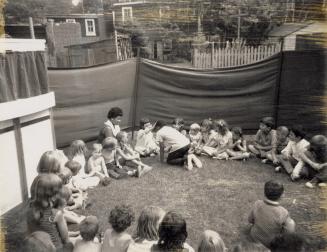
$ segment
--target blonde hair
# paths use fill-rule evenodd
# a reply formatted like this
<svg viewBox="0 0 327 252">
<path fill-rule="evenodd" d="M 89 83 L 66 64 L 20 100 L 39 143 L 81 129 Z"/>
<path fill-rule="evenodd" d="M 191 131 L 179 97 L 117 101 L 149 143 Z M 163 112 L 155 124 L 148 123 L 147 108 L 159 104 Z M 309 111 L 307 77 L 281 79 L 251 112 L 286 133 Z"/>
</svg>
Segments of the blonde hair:
<svg viewBox="0 0 327 252">
<path fill-rule="evenodd" d="M 116 136 L 116 138 L 119 144 L 121 142 L 124 136 L 127 136 L 127 133 L 123 131 L 120 131 Z"/>
<path fill-rule="evenodd" d="M 47 151 L 42 155 L 37 166 L 37 172 L 40 173 L 52 173 L 56 174 L 60 172 L 61 166 L 61 164 L 57 154 L 55 151 Z"/>
<path fill-rule="evenodd" d="M 98 143 L 94 143 L 93 146 L 92 154 L 93 153 L 97 153 L 101 152 L 102 148 L 102 145 Z"/>
<path fill-rule="evenodd" d="M 88 150 L 86 145 L 84 141 L 80 140 L 75 140 L 71 143 L 70 148 L 70 158 L 74 158 L 75 155 L 81 155 L 81 154 L 85 156 L 87 154 Z"/>
<path fill-rule="evenodd" d="M 151 241 L 158 240 L 159 236 L 158 232 L 159 226 L 159 225 L 165 214 L 165 211 L 159 207 L 153 206 L 149 206 L 145 208 L 144 208 L 141 213 L 138 219 L 138 222 L 135 236 L 135 240 L 138 241 L 148 240 Z"/>
<path fill-rule="evenodd" d="M 198 248 L 198 252 L 225 252 L 226 250 L 225 244 L 224 243 L 220 236 L 217 232 L 210 230 L 206 230 L 202 235 L 201 241 Z"/>
</svg>

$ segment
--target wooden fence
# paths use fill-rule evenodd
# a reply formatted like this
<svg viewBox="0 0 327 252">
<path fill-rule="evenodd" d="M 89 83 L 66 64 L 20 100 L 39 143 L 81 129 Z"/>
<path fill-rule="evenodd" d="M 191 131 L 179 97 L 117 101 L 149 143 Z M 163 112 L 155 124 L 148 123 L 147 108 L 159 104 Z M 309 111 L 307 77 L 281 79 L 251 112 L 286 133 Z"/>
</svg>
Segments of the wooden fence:
<svg viewBox="0 0 327 252">
<path fill-rule="evenodd" d="M 117 61 L 127 60 L 128 59 L 133 57 L 132 46 L 130 37 L 124 36 L 118 36 L 117 39 Z"/>
<path fill-rule="evenodd" d="M 256 47 L 250 46 L 232 47 L 228 47 L 223 48 L 216 46 L 214 42 L 203 45 L 198 45 L 193 47 L 192 60 L 192 64 L 194 68 L 199 68 L 203 69 L 212 68 L 222 68 L 238 66 L 245 65 L 257 62 L 265 59 L 281 51 L 281 45 L 280 43 L 265 45 L 261 45 Z"/>
</svg>

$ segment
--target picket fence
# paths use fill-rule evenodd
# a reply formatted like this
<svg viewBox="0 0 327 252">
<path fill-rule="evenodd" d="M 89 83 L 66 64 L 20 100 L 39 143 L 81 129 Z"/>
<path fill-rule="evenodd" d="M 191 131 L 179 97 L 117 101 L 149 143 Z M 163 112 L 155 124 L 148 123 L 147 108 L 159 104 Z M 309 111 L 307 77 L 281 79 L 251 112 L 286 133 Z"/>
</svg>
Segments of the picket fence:
<svg viewBox="0 0 327 252">
<path fill-rule="evenodd" d="M 265 59 L 281 51 L 281 43 L 262 45 L 255 47 L 251 46 L 231 47 L 220 48 L 218 45 L 217 48 L 213 42 L 208 45 L 194 46 L 193 49 L 192 60 L 192 64 L 194 68 L 206 69 L 211 68 L 222 68 L 238 66 L 245 65 L 257 62 Z"/>
</svg>

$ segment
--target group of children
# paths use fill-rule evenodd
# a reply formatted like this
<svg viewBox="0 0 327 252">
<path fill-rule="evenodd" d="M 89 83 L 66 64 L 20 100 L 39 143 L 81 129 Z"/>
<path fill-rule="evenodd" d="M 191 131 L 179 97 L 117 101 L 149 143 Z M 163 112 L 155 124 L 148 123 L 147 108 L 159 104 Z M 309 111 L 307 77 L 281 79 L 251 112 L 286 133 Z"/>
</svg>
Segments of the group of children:
<svg viewBox="0 0 327 252">
<path fill-rule="evenodd" d="M 284 170 L 295 180 L 301 177 L 312 178 L 305 186 L 313 188 L 316 184 L 323 186 L 327 178 L 327 138 L 319 134 L 307 141 L 302 126 L 287 127 L 281 126 L 274 130 L 274 118 L 266 117 L 262 119 L 253 143 L 248 144 L 244 138 L 240 127 L 229 128 L 225 120 L 204 119 L 201 124 L 193 123 L 187 132 L 180 118 L 175 119 L 171 126 L 158 121 L 152 125 L 149 119 L 143 118 L 140 122 L 140 129 L 137 134 L 135 148 L 129 144 L 128 134 L 120 129 L 117 123 L 122 111 L 114 107 L 114 112 L 109 111 L 108 117 L 111 121 L 107 123 L 101 143 L 94 143 L 90 154 L 83 140 L 76 140 L 71 143 L 67 156 L 61 150 L 47 151 L 42 155 L 37 168 L 38 174 L 31 187 L 31 202 L 27 214 L 29 236 L 28 241 L 29 247 L 38 246 L 48 238 L 52 243 L 42 245 L 52 247 L 64 251 L 144 251 L 194 251 L 185 241 L 187 237 L 186 224 L 181 215 L 175 212 L 165 213 L 162 209 L 155 207 L 148 207 L 140 215 L 135 239 L 125 232 L 134 219 L 134 213 L 129 206 L 118 206 L 110 212 L 109 222 L 112 226 L 104 234 L 103 239 L 96 239 L 99 226 L 97 218 L 93 216 L 86 217 L 76 214 L 73 210 L 88 207 L 87 189 L 101 184 L 108 185 L 112 178 L 117 179 L 133 176 L 140 177 L 153 169 L 145 164 L 140 158 L 159 154 L 162 162 L 164 152 L 168 152 L 167 163 L 184 165 L 189 171 L 194 167 L 202 168 L 202 163 L 198 156 L 203 155 L 218 159 L 243 160 L 253 156 L 261 158 L 264 163 L 271 162 L 275 167 L 276 172 Z M 250 234 L 253 240 L 273 250 L 280 243 L 287 243 L 289 235 L 295 235 L 291 240 L 301 240 L 294 233 L 295 226 L 286 209 L 278 205 L 278 201 L 284 190 L 282 185 L 275 181 L 270 181 L 265 184 L 265 200 L 256 202 L 249 216 L 251 227 Z M 215 231 L 205 231 L 197 251 L 227 251 L 220 236 Z M 80 230 L 76 232 L 68 232 L 67 223 L 79 224 Z M 241 251 L 237 247 L 248 246 L 243 244 L 235 247 L 234 251 Z M 39 251 L 35 248 L 29 251 Z"/>
<path fill-rule="evenodd" d="M 129 205 L 118 205 L 111 210 L 108 218 L 110 226 L 103 234 L 99 229 L 99 222 L 97 216 L 80 216 L 79 231 L 69 232 L 67 224 L 71 220 L 66 218 L 69 210 L 65 209 L 69 197 L 64 196 L 66 184 L 53 170 L 48 173 L 42 173 L 36 178 L 34 187 L 31 191 L 32 195 L 31 201 L 27 216 L 29 235 L 25 240 L 25 247 L 24 251 L 31 252 L 48 251 L 101 252 L 191 252 L 195 251 L 186 241 L 188 235 L 186 222 L 182 215 L 175 211 L 166 212 L 159 207 L 153 206 L 145 207 L 139 215 L 134 236 L 125 231 L 131 226 L 135 218 L 134 210 Z M 284 190 L 283 185 L 276 181 L 267 181 L 264 187 L 265 199 L 256 201 L 249 215 L 250 230 L 248 239 L 234 246 L 230 251 L 249 251 L 253 252 L 266 251 L 304 251 L 306 243 L 302 236 L 295 233 L 295 223 L 291 218 L 287 210 L 278 204 Z M 202 235 L 196 251 L 200 252 L 228 252 L 223 240 L 217 232 L 210 230 L 205 230 Z"/>
<path fill-rule="evenodd" d="M 265 117 L 260 121 L 259 128 L 252 142 L 248 142 L 244 139 L 241 127 L 232 127 L 230 130 L 225 120 L 218 120 L 204 119 L 200 125 L 196 123 L 191 124 L 188 133 L 185 129 L 183 119 L 177 117 L 171 126 L 189 139 L 189 146 L 187 156 L 186 168 L 191 171 L 194 162 L 198 168 L 202 167 L 201 161 L 196 156 L 203 155 L 211 157 L 214 159 L 235 160 L 244 160 L 253 157 L 261 158 L 263 163 L 270 163 L 275 167 L 275 172 L 280 172 L 285 171 L 293 181 L 303 178 L 311 180 L 305 184 L 311 189 L 317 185 L 322 186 L 326 186 L 327 178 L 327 140 L 326 136 L 318 134 L 308 139 L 306 133 L 301 125 L 295 125 L 289 128 L 285 126 L 278 126 L 275 130 L 273 117 Z M 166 137 L 171 141 L 166 133 Z"/>
</svg>

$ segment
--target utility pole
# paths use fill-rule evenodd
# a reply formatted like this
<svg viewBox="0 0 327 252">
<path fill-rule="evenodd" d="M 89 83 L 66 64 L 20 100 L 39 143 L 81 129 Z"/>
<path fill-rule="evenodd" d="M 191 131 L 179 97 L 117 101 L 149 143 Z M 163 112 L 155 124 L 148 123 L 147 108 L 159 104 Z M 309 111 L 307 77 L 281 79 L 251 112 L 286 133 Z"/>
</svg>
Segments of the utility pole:
<svg viewBox="0 0 327 252">
<path fill-rule="evenodd" d="M 239 42 L 240 40 L 241 24 L 241 17 L 244 17 L 248 15 L 246 14 L 241 14 L 241 10 L 239 8 L 238 12 L 239 13 L 235 15 L 231 15 L 231 17 L 236 17 L 238 18 L 237 33 L 237 38 Z"/>
</svg>

